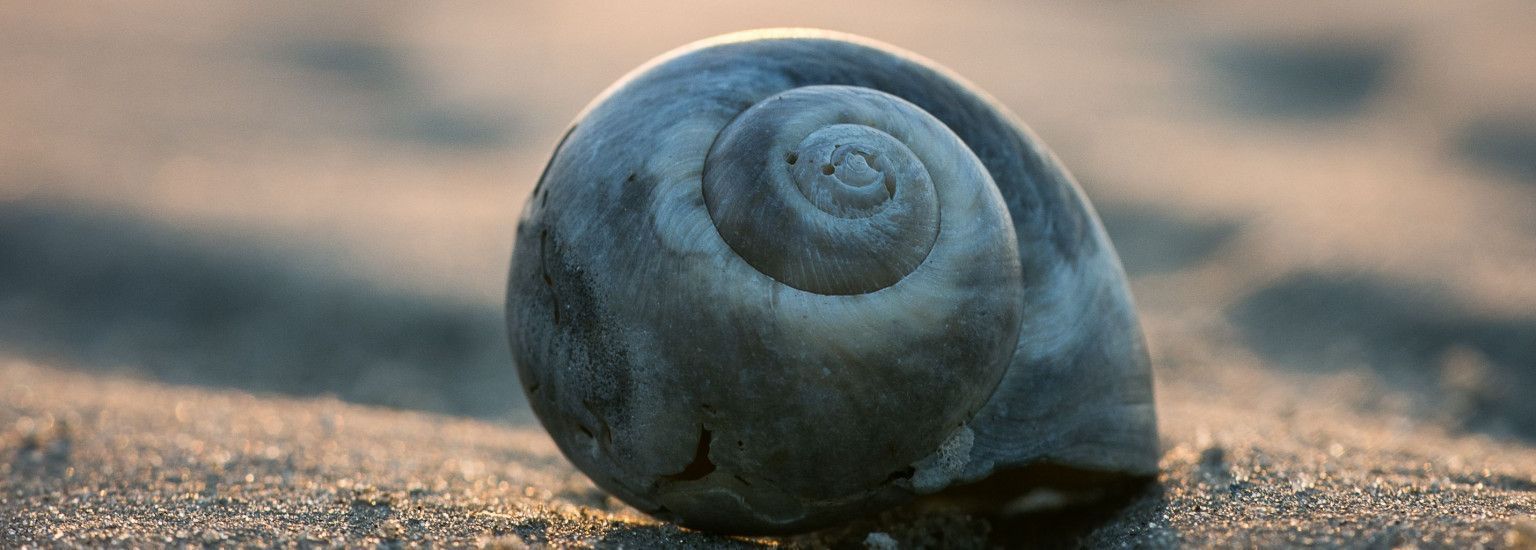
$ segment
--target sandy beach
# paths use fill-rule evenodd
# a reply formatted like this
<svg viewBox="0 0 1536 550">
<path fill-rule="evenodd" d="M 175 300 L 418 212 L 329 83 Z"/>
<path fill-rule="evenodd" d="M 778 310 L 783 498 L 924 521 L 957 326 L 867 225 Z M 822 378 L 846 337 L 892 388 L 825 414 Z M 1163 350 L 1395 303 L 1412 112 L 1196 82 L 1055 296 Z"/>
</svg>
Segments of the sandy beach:
<svg viewBox="0 0 1536 550">
<path fill-rule="evenodd" d="M 1371 2 L 1270 8 L 1229 4 L 964 3 L 942 9 L 916 2 L 845 5 L 701 3 L 654 5 L 461 3 L 452 7 L 354 3 L 233 6 L 196 3 L 0 6 L 0 254 L 0 546 L 371 545 L 674 547 L 865 547 L 1277 546 L 1414 547 L 1536 547 L 1536 249 L 1536 9 L 1514 0 L 1447 6 Z M 1049 493 L 1030 496 L 1007 514 L 973 515 L 924 502 L 826 531 L 790 538 L 727 538 L 660 523 L 600 492 L 562 457 L 529 411 L 507 352 L 501 305 L 516 218 L 555 142 L 584 104 L 635 66 L 674 47 L 724 32 L 781 25 L 832 28 L 892 43 L 945 65 L 995 96 L 1051 146 L 1091 198 L 1127 267 L 1151 350 L 1164 455 L 1159 479 L 1102 503 L 1076 507 Z"/>
</svg>

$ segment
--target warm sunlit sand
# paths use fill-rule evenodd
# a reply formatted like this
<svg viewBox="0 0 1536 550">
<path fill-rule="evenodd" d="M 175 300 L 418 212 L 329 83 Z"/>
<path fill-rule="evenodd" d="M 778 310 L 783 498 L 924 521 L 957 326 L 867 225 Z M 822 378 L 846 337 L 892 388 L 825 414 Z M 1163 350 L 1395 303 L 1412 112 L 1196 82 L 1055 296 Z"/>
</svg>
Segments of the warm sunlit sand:
<svg viewBox="0 0 1536 550">
<path fill-rule="evenodd" d="M 777 3 L 380 5 L 46 4 L 0 6 L 0 13 L 0 365 L 0 545 L 416 542 L 665 546 L 862 544 L 873 531 L 911 545 L 1021 544 L 1450 546 L 1536 544 L 1536 221 L 1536 7 L 1512 0 L 1461 5 L 1371 2 L 1264 8 L 1211 5 L 932 3 Z M 562 459 L 527 411 L 505 345 L 500 308 L 515 221 L 552 145 L 587 102 L 645 60 L 692 41 L 743 29 L 789 26 L 834 29 L 870 37 L 930 58 L 987 91 L 1034 129 L 1081 181 L 1125 260 L 1152 348 L 1165 453 L 1160 480 L 1113 506 L 991 519 L 913 508 L 795 539 L 726 539 L 659 524 L 602 494 Z"/>
</svg>

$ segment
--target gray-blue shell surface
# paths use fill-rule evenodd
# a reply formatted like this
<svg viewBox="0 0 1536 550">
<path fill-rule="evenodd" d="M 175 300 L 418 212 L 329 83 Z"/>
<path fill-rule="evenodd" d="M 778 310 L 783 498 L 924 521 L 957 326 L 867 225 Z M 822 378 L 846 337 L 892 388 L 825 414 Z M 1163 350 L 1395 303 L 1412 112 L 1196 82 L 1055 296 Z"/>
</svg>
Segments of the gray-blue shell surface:
<svg viewBox="0 0 1536 550">
<path fill-rule="evenodd" d="M 692 527 L 742 534 L 789 533 L 823 527 L 922 496 L 980 487 L 1038 465 L 1131 477 L 1155 475 L 1159 453 L 1148 355 L 1122 267 L 1097 217 L 1070 175 L 1036 138 L 990 97 L 928 60 L 867 39 L 825 31 L 773 30 L 731 34 L 684 47 L 638 69 L 605 91 L 572 124 L 528 199 L 518 225 L 506 299 L 512 353 L 531 407 L 565 455 L 600 487 L 646 513 Z"/>
</svg>

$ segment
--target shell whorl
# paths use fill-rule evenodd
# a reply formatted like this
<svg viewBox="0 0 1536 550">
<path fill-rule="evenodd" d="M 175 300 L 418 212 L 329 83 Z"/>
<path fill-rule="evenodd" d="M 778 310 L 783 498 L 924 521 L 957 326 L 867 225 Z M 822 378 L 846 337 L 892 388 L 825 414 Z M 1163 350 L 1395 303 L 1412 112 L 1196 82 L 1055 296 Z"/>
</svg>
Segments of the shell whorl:
<svg viewBox="0 0 1536 550">
<path fill-rule="evenodd" d="M 1041 461 L 1098 471 L 1155 473 L 1159 455 L 1145 346 L 1114 251 L 1071 178 L 1037 139 L 985 94 L 928 61 L 874 41 L 823 31 L 783 30 L 726 36 L 685 47 L 639 68 L 592 102 L 562 139 L 523 210 L 509 276 L 507 314 L 512 353 L 531 406 L 565 454 L 599 486 L 643 511 L 690 526 L 740 533 L 800 532 Z"/>
<path fill-rule="evenodd" d="M 711 218 L 730 247 L 757 270 L 789 286 L 821 294 L 861 294 L 889 287 L 910 273 L 927 258 L 940 232 L 941 212 L 935 180 L 952 186 L 964 175 L 955 170 L 930 171 L 928 165 L 945 168 L 954 163 L 938 160 L 970 156 L 963 143 L 938 120 L 905 100 L 867 88 L 843 86 L 809 86 L 781 92 L 747 109 L 721 131 L 704 164 L 703 193 Z"/>
</svg>

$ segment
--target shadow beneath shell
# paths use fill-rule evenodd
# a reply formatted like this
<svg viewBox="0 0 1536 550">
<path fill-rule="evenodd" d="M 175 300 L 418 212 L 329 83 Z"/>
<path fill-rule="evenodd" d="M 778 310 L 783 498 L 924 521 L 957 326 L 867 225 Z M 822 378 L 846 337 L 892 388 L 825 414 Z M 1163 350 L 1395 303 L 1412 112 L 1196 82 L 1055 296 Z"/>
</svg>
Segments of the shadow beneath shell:
<svg viewBox="0 0 1536 550">
<path fill-rule="evenodd" d="M 1167 505 L 1160 486 L 1151 480 L 1044 464 L 1003 472 L 972 484 L 954 487 L 881 514 L 806 535 L 784 539 L 792 546 L 845 548 L 880 547 L 881 540 L 898 548 L 1074 548 L 1107 544 L 1154 543 L 1161 539 L 1148 538 L 1146 530 L 1137 530 L 1134 538 L 1120 536 L 1126 525 L 1143 525 L 1164 515 Z"/>
<path fill-rule="evenodd" d="M 1004 547 L 1059 548 L 1101 547 L 1107 544 L 1130 544 L 1132 540 L 1115 540 L 1126 525 L 1143 525 L 1162 516 L 1167 504 L 1160 488 L 1151 478 L 1135 477 L 1045 464 L 999 474 L 971 485 L 950 489 L 938 496 L 971 501 L 970 510 L 992 510 L 981 514 L 990 522 L 989 540 Z M 1134 542 L 1142 546 L 1156 542 L 1147 532 L 1138 532 Z M 1006 502 L 988 502 L 989 495 L 1009 495 Z"/>
</svg>

